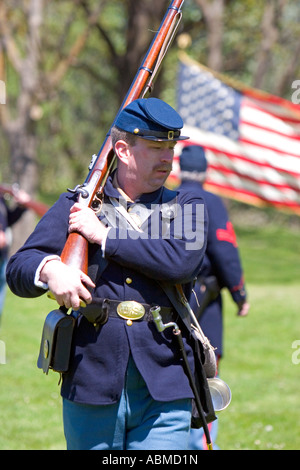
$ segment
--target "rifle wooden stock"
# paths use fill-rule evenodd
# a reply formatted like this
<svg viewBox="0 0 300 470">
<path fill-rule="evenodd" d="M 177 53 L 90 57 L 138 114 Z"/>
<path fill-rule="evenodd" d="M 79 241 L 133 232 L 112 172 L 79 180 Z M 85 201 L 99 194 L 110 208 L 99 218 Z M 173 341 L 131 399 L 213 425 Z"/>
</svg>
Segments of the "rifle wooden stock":
<svg viewBox="0 0 300 470">
<path fill-rule="evenodd" d="M 144 61 L 138 71 L 124 100 L 116 116 L 115 121 L 122 109 L 135 100 L 145 96 L 147 93 L 151 92 L 151 88 L 160 65 L 165 54 L 172 41 L 181 18 L 181 10 L 184 0 L 172 0 L 158 31 L 145 57 Z M 79 195 L 79 201 L 92 208 L 95 206 L 101 197 L 106 180 L 114 164 L 115 158 L 110 137 L 108 134 L 96 159 L 91 165 L 89 173 L 84 184 L 77 187 L 72 191 L 78 191 Z M 77 267 L 86 273 L 88 262 L 88 243 L 84 237 L 77 233 L 71 233 L 68 237 L 61 255 L 61 260 L 66 264 Z"/>
<path fill-rule="evenodd" d="M 34 211 L 37 215 L 41 217 L 48 211 L 49 207 L 49 206 L 38 201 L 36 201 L 32 199 L 29 200 L 29 201 L 22 203 L 23 206 Z M 9 194 L 15 198 L 17 197 L 18 187 L 17 189 L 15 185 L 1 184 L 0 185 L 0 193 L 5 194 Z"/>
</svg>

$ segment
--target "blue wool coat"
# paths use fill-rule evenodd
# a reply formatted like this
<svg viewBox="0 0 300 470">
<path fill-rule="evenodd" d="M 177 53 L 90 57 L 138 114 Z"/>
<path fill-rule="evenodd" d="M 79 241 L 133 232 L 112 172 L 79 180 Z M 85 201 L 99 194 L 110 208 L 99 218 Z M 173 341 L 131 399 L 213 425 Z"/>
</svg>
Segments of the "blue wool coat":
<svg viewBox="0 0 300 470">
<path fill-rule="evenodd" d="M 171 328 L 158 332 L 154 323 L 145 321 L 136 321 L 130 326 L 122 318 L 110 318 L 106 324 L 97 328 L 81 315 L 75 329 L 70 370 L 64 375 L 61 391 L 63 397 L 81 403 L 86 403 L 95 405 L 115 403 L 120 397 L 124 383 L 128 359 L 131 354 L 154 399 L 164 401 L 193 397 L 188 380 L 183 369 L 177 343 Z M 152 235 L 147 237 L 136 237 L 129 233 L 128 229 L 120 228 L 111 229 L 106 241 L 104 258 L 106 263 L 104 270 L 96 280 L 96 287 L 93 294 L 97 297 L 121 301 L 129 300 L 168 307 L 172 306 L 168 297 L 161 287 L 161 283 L 167 281 L 171 284 L 183 283 L 187 296 L 191 290 L 193 280 L 199 271 L 204 255 L 206 245 L 207 225 L 206 210 L 197 210 L 205 206 L 202 198 L 192 193 L 178 192 L 176 198 L 177 215 L 174 219 L 170 216 L 169 226 L 170 231 L 162 237 L 162 224 L 151 233 L 151 226 L 153 222 L 150 216 L 145 222 L 144 232 Z M 9 261 L 7 272 L 7 281 L 10 288 L 16 295 L 23 297 L 35 297 L 45 293 L 43 289 L 34 284 L 36 270 L 44 257 L 52 254 L 60 255 L 67 238 L 69 209 L 77 199 L 68 193 L 62 195 L 56 203 L 40 221 L 34 231 L 24 245 Z M 153 193 L 142 195 L 137 202 L 148 208 L 155 204 L 164 202 L 164 190 L 161 188 Z M 114 187 L 110 176 L 105 186 L 105 200 L 108 204 L 110 197 L 120 198 L 120 194 Z M 91 265 L 98 259 L 102 249 L 96 245 L 90 245 L 89 257 Z M 188 358 L 193 369 L 193 356 L 189 341 L 189 333 L 182 327 Z M 183 214 L 185 209 L 187 214 L 185 227 Z M 181 324 L 178 316 L 175 312 L 174 319 Z M 160 211 L 160 220 L 164 215 Z"/>
</svg>

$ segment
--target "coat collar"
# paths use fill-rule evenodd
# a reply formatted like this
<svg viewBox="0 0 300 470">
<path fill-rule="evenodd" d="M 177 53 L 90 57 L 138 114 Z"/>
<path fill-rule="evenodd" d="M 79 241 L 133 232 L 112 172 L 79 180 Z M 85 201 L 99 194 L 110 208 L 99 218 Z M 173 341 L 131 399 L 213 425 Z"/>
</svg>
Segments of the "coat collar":
<svg viewBox="0 0 300 470">
<path fill-rule="evenodd" d="M 104 187 L 104 192 L 106 196 L 118 199 L 122 198 L 123 199 L 130 204 L 134 203 L 149 204 L 153 204 L 158 203 L 161 199 L 162 195 L 163 187 L 160 188 L 154 192 L 142 194 L 139 198 L 133 201 L 124 193 L 125 192 L 118 187 L 116 176 L 116 169 L 108 178 L 106 183 Z"/>
</svg>

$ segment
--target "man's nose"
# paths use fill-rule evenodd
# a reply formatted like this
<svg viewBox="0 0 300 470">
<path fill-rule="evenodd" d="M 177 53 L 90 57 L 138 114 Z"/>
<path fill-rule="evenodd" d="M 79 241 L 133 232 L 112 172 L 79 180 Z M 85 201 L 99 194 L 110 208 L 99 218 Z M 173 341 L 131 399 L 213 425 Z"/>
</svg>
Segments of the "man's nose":
<svg viewBox="0 0 300 470">
<path fill-rule="evenodd" d="M 174 154 L 174 150 L 172 149 L 166 148 L 162 151 L 161 156 L 161 161 L 164 162 L 171 162 L 173 160 Z"/>
</svg>

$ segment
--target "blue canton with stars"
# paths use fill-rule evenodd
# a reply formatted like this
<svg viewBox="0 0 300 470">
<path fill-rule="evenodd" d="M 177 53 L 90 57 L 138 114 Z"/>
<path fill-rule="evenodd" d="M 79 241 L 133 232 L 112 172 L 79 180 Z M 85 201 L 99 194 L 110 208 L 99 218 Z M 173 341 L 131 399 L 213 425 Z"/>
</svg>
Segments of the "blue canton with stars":
<svg viewBox="0 0 300 470">
<path fill-rule="evenodd" d="M 242 94 L 217 79 L 209 72 L 200 68 L 196 65 L 187 65 L 180 63 L 179 78 L 177 100 L 177 109 L 183 120 L 185 125 L 195 127 L 205 131 L 210 132 L 228 137 L 233 140 L 237 141 L 239 137 L 239 117 Z"/>
</svg>

